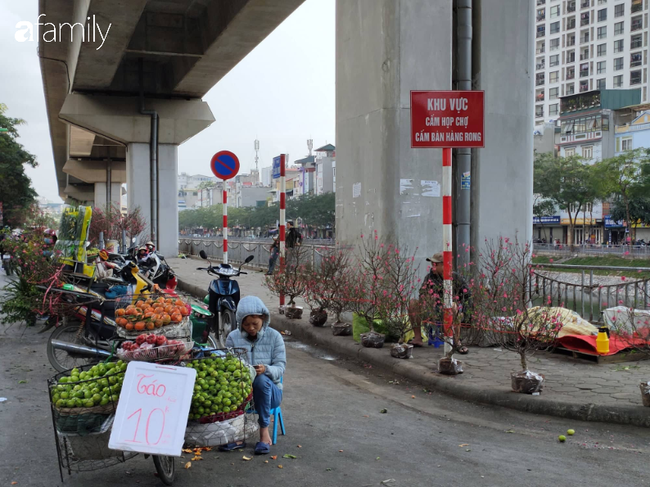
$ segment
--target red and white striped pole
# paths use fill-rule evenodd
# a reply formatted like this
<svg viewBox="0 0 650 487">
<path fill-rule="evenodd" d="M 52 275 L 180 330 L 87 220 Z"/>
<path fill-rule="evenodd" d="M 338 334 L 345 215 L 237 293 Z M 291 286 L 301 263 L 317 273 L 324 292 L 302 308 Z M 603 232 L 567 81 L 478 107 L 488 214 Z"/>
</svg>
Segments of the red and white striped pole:
<svg viewBox="0 0 650 487">
<path fill-rule="evenodd" d="M 228 235 L 227 212 L 227 190 L 226 181 L 223 181 L 223 235 L 223 263 L 226 264 L 228 263 Z"/>
<path fill-rule="evenodd" d="M 443 271 L 444 293 L 443 319 L 445 340 L 444 350 L 447 354 L 451 349 L 450 339 L 453 339 L 453 323 L 452 296 L 453 292 L 452 271 L 452 240 L 453 236 L 452 227 L 452 148 L 443 148 L 442 167 L 443 222 Z"/>
<path fill-rule="evenodd" d="M 285 264 L 285 238 L 286 234 L 285 230 L 286 220 L 286 175 L 285 171 L 286 159 L 285 154 L 281 154 L 280 159 L 280 226 L 279 230 L 280 246 L 280 272 L 284 272 Z M 285 304 L 285 298 L 284 293 L 280 293 L 280 305 L 282 308 Z"/>
</svg>

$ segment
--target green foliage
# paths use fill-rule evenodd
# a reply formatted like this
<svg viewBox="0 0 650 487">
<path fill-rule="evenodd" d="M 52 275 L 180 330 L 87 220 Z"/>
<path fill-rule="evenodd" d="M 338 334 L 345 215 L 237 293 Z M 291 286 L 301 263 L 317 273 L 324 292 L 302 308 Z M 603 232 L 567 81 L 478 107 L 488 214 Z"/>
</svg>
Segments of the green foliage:
<svg viewBox="0 0 650 487">
<path fill-rule="evenodd" d="M 35 200 L 37 194 L 31 186 L 31 179 L 25 174 L 25 164 L 35 168 L 37 164 L 35 156 L 26 151 L 21 144 L 16 141 L 19 136 L 17 127 L 25 123 L 24 120 L 4 116 L 8 107 L 0 102 L 0 127 L 8 129 L 6 133 L 0 134 L 0 201 L 3 205 L 5 223 L 15 227 L 24 222 L 24 210 L 30 207 Z"/>
<path fill-rule="evenodd" d="M 324 227 L 328 225 L 335 226 L 335 195 L 331 193 L 320 195 L 305 195 L 287 202 L 287 218 L 296 219 L 301 217 L 303 224 L 313 227 Z M 274 227 L 279 217 L 279 204 L 275 203 L 270 206 L 236 208 L 228 207 L 228 219 L 230 227 L 261 228 Z M 213 206 L 200 208 L 193 210 L 185 210 L 179 213 L 179 228 L 186 230 L 201 227 L 209 229 L 220 228 L 222 224 L 222 205 L 218 204 Z"/>
<path fill-rule="evenodd" d="M 650 150 L 642 148 L 623 153 L 619 155 L 602 161 L 595 164 L 593 169 L 595 174 L 599 193 L 604 197 L 614 197 L 611 214 L 614 220 L 625 220 L 632 227 L 632 238 L 636 238 L 636 221 L 646 222 L 650 221 L 650 199 L 647 194 L 650 189 Z"/>
<path fill-rule="evenodd" d="M 34 308 L 35 303 L 42 298 L 42 293 L 32 284 L 20 276 L 18 279 L 10 281 L 3 289 L 3 294 L 0 298 L 1 311 L 4 316 L 2 322 L 8 324 L 22 322 L 32 325 L 35 321 L 36 315 Z"/>
<path fill-rule="evenodd" d="M 585 164 L 579 156 L 572 156 L 561 158 L 549 153 L 543 154 L 536 154 L 534 164 L 534 175 L 533 192 L 546 200 L 551 202 L 569 213 L 570 222 L 568 235 L 569 245 L 573 245 L 573 237 L 576 217 L 583 210 L 587 203 L 592 203 L 604 193 L 597 183 L 597 179 L 593 167 Z"/>
</svg>

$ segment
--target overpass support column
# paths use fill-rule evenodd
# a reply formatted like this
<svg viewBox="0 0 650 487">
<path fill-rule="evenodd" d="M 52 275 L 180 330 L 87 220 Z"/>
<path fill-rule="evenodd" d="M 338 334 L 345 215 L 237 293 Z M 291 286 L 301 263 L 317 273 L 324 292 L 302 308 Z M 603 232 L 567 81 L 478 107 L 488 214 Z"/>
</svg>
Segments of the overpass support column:
<svg viewBox="0 0 650 487">
<path fill-rule="evenodd" d="M 411 149 L 410 90 L 451 90 L 454 59 L 452 0 L 336 0 L 336 150 L 338 158 L 336 184 L 336 229 L 338 241 L 349 244 L 376 230 L 380 236 L 409 249 L 424 266 L 423 258 L 442 250 L 441 149 Z M 470 222 L 471 245 L 481 247 L 485 238 L 495 238 L 500 235 L 527 240 L 532 236 L 533 80 L 533 3 L 516 0 L 473 0 L 472 20 L 473 38 L 472 89 L 485 90 L 485 148 L 472 151 Z"/>
<path fill-rule="evenodd" d="M 178 255 L 178 208 L 177 204 L 178 146 L 173 144 L 160 144 L 158 148 L 158 249 L 163 255 L 174 257 Z M 149 221 L 151 206 L 149 144 L 136 143 L 127 145 L 127 196 L 129 209 L 139 208 L 143 216 Z M 146 234 L 150 234 L 151 229 L 147 228 Z"/>
<path fill-rule="evenodd" d="M 151 223 L 151 188 L 150 153 L 151 117 L 139 113 L 140 105 L 138 97 L 96 96 L 68 94 L 59 116 L 62 120 L 94 133 L 123 144 L 127 147 L 126 156 L 126 175 L 128 206 L 130 210 L 139 207 L 149 227 Z M 207 104 L 197 99 L 183 100 L 145 99 L 146 109 L 157 111 L 159 118 L 158 151 L 158 248 L 164 255 L 175 256 L 178 252 L 177 176 L 178 172 L 178 146 L 206 128 L 213 122 L 214 118 Z"/>
<path fill-rule="evenodd" d="M 94 190 L 95 194 L 94 201 L 94 206 L 102 209 L 109 204 L 107 190 L 108 184 L 104 182 L 94 183 Z M 119 208 L 121 207 L 121 183 L 111 183 L 110 200 L 111 203 Z"/>
</svg>

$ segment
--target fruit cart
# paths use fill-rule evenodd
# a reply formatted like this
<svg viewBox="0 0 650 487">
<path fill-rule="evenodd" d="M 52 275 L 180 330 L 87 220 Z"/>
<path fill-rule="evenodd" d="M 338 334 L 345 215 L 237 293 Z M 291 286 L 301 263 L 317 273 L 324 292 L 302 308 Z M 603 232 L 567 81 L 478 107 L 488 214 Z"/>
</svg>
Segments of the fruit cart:
<svg viewBox="0 0 650 487">
<path fill-rule="evenodd" d="M 186 367 L 196 372 L 196 380 L 193 387 L 190 410 L 184 437 L 186 446 L 209 447 L 242 440 L 254 433 L 257 422 L 248 420 L 245 412 L 252 398 L 252 384 L 248 366 L 245 362 L 246 351 L 241 349 L 207 350 L 196 347 L 189 351 L 175 344 L 163 345 L 145 348 L 141 354 L 127 346 L 126 350 L 121 347 L 116 353 L 125 360 L 78 367 L 58 374 L 48 381 L 53 426 L 61 480 L 65 469 L 68 474 L 95 471 L 127 461 L 137 456 L 138 452 L 109 449 L 110 432 L 117 424 L 116 408 L 125 398 L 122 388 L 129 360 L 139 363 L 152 362 L 156 365 Z M 165 485 L 172 485 L 175 475 L 175 460 L 173 456 L 145 454 L 145 458 L 152 456 L 158 476 Z M 161 426 L 160 437 L 162 437 L 165 426 Z M 189 404 L 191 398 L 184 396 Z"/>
</svg>

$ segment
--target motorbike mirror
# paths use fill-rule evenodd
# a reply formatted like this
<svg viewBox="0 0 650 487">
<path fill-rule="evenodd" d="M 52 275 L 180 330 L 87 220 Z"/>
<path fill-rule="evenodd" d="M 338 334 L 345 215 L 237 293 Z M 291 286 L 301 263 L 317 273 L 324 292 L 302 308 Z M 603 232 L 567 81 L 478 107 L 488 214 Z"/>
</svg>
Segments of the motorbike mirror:
<svg viewBox="0 0 650 487">
<path fill-rule="evenodd" d="M 247 264 L 253 260 L 254 259 L 254 255 L 250 255 L 245 259 L 244 263 Z"/>
<path fill-rule="evenodd" d="M 202 249 L 199 253 L 200 257 L 205 260 L 207 260 L 207 255 L 205 251 L 203 250 Z"/>
</svg>

